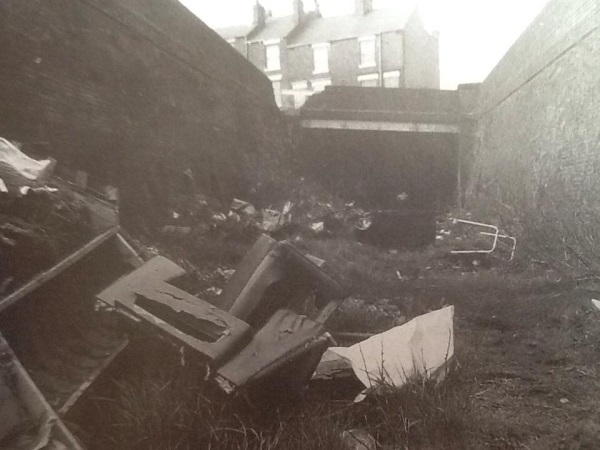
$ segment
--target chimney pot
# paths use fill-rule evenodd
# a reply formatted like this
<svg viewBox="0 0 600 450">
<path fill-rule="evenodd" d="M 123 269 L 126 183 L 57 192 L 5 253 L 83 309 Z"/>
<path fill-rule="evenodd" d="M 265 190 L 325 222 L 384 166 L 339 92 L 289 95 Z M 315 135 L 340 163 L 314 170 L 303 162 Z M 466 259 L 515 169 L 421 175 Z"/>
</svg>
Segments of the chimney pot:
<svg viewBox="0 0 600 450">
<path fill-rule="evenodd" d="M 301 0 L 292 0 L 293 2 L 293 14 L 295 21 L 296 24 L 299 24 L 303 22 L 304 16 L 304 8 L 303 1 Z"/>
<path fill-rule="evenodd" d="M 253 15 L 253 25 L 258 26 L 264 26 L 265 24 L 267 15 L 266 14 L 265 8 L 261 5 L 259 1 L 257 0 L 254 6 Z"/>
<path fill-rule="evenodd" d="M 373 10 L 373 6 L 372 5 L 373 1 L 371 0 L 355 0 L 355 11 L 356 15 L 363 16 L 367 14 Z"/>
</svg>

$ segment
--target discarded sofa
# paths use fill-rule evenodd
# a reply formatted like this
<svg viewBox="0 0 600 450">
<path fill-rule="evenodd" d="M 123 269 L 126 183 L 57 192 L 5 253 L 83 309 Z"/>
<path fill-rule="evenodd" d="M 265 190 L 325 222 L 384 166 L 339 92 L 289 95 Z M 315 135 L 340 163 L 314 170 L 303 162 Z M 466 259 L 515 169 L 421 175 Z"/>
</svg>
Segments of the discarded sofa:
<svg viewBox="0 0 600 450">
<path fill-rule="evenodd" d="M 324 329 L 323 324 L 335 309 L 337 302 L 344 298 L 344 290 L 340 284 L 288 242 L 278 242 L 263 234 L 242 261 L 220 296 L 213 305 L 168 283 L 185 273 L 181 267 L 163 257 L 156 257 L 122 278 L 99 294 L 98 299 L 128 316 L 132 320 L 150 327 L 161 335 L 203 356 L 215 374 L 215 381 L 225 391 L 230 393 L 243 386 L 250 385 L 285 368 L 289 364 L 302 360 L 302 370 L 296 370 L 294 376 L 299 379 L 298 385 L 308 382 L 322 355 L 331 342 L 331 336 Z"/>
</svg>

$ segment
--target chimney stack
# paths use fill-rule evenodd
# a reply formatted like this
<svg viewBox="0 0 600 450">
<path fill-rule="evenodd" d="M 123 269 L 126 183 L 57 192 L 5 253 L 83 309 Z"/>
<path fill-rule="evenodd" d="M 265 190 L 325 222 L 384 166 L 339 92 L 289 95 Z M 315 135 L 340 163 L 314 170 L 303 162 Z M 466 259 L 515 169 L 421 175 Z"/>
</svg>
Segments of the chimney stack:
<svg viewBox="0 0 600 450">
<path fill-rule="evenodd" d="M 303 1 L 301 0 L 292 0 L 293 2 L 293 16 L 296 24 L 299 24 L 303 22 L 304 16 L 304 8 Z"/>
<path fill-rule="evenodd" d="M 370 12 L 371 12 L 373 8 L 372 4 L 372 0 L 355 0 L 355 11 L 356 15 L 362 16 L 366 15 Z"/>
<path fill-rule="evenodd" d="M 266 12 L 264 7 L 260 4 L 259 0 L 257 0 L 254 6 L 253 15 L 253 25 L 255 26 L 259 26 L 261 27 L 265 25 L 266 19 Z"/>
</svg>

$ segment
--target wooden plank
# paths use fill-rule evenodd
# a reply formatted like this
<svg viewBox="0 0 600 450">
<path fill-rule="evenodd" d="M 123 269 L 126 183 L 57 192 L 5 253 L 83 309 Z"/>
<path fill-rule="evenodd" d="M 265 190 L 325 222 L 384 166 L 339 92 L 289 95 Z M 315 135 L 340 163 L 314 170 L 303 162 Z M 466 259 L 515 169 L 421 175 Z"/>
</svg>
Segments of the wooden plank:
<svg viewBox="0 0 600 450">
<path fill-rule="evenodd" d="M 164 282 L 174 279 L 185 274 L 185 270 L 170 260 L 162 256 L 156 256 L 129 274 L 121 278 L 97 295 L 97 298 L 103 302 L 113 307 L 117 301 L 121 303 L 128 304 L 132 303 L 135 299 L 135 289 L 139 286 L 151 282 L 163 281 Z"/>
<path fill-rule="evenodd" d="M 78 400 L 100 375 L 128 345 L 129 341 L 125 338 L 124 342 L 110 355 L 94 370 L 71 396 L 67 400 L 58 411 L 59 416 L 65 416 L 69 410 L 73 407 Z"/>
<path fill-rule="evenodd" d="M 5 358 L 7 357 L 11 360 L 9 365 L 0 366 L 0 370 L 10 370 L 15 382 L 15 393 L 18 397 L 18 401 L 22 403 L 27 412 L 32 423 L 39 423 L 43 419 L 54 422 L 52 433 L 52 439 L 57 440 L 68 450 L 83 450 L 82 447 L 60 419 L 56 413 L 46 400 L 1 334 L 0 335 L 0 346 Z"/>
<path fill-rule="evenodd" d="M 97 298 L 107 304 L 120 310 L 126 311 L 127 315 L 144 321 L 157 331 L 173 340 L 197 351 L 214 361 L 221 360 L 227 355 L 240 343 L 248 339 L 251 332 L 249 325 L 243 321 L 205 301 L 204 301 L 166 282 L 184 274 L 184 269 L 168 259 L 158 255 L 127 275 L 118 280 L 99 294 Z"/>
<path fill-rule="evenodd" d="M 133 267 L 138 268 L 142 266 L 145 262 L 144 260 L 138 253 L 131 245 L 121 232 L 117 236 L 117 244 L 119 248 L 120 252 L 123 256 Z"/>
<path fill-rule="evenodd" d="M 322 354 L 330 342 L 330 335 L 323 330 L 323 325 L 315 322 L 290 310 L 278 310 L 264 327 L 258 331 L 250 343 L 233 358 L 218 370 L 216 380 L 219 385 L 225 392 L 230 393 L 244 385 L 258 380 L 274 372 L 299 356 L 316 349 Z M 315 368 L 320 358 L 316 359 Z"/>
<path fill-rule="evenodd" d="M 146 282 L 132 288 L 134 299 L 125 298 L 123 302 L 117 300 L 117 305 L 127 309 L 135 316 L 139 317 L 162 334 L 200 353 L 214 362 L 221 361 L 250 338 L 251 328 L 247 323 L 206 302 L 162 281 L 143 280 Z"/>
<path fill-rule="evenodd" d="M 62 260 L 51 268 L 38 275 L 32 280 L 4 298 L 0 299 L 0 312 L 1 312 L 27 295 L 34 291 L 40 286 L 52 279 L 73 265 L 119 232 L 119 227 L 115 227 L 106 231 L 89 242 L 67 257 Z"/>
<path fill-rule="evenodd" d="M 278 245 L 278 242 L 268 236 L 263 234 L 245 255 L 242 260 L 237 266 L 234 274 L 228 281 L 224 288 L 222 293 L 216 300 L 218 306 L 223 310 L 230 311 L 233 305 L 249 283 L 250 280 L 268 254 Z"/>
<path fill-rule="evenodd" d="M 391 122 L 369 121 L 347 120 L 317 120 L 307 119 L 300 122 L 303 128 L 325 129 L 348 130 L 377 131 L 411 132 L 434 133 L 443 133 L 456 134 L 460 133 L 460 125 L 433 123 L 407 123 Z"/>
<path fill-rule="evenodd" d="M 338 302 L 336 301 L 330 301 L 319 313 L 317 318 L 314 320 L 318 323 L 322 324 L 326 323 L 330 316 L 334 313 L 338 306 Z"/>
</svg>

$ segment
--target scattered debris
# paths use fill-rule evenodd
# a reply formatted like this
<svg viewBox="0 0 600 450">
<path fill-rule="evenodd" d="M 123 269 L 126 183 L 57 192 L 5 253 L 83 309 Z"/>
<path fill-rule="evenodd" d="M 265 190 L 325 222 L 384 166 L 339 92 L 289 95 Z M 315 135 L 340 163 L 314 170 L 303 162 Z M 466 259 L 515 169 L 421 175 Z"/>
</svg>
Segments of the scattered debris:
<svg viewBox="0 0 600 450">
<path fill-rule="evenodd" d="M 212 295 L 217 296 L 221 295 L 223 290 L 219 288 L 213 287 L 210 288 L 206 290 L 206 292 Z"/>
<path fill-rule="evenodd" d="M 286 383 L 293 379 L 295 387 L 301 387 L 308 382 L 321 356 L 331 341 L 331 336 L 324 331 L 323 324 L 335 309 L 336 301 L 344 297 L 343 290 L 339 284 L 287 242 L 278 242 L 263 234 L 232 274 L 221 295 L 215 301 L 216 307 L 173 286 L 167 282 L 185 274 L 183 269 L 165 258 L 158 256 L 104 290 L 98 297 L 103 302 L 150 326 L 160 333 L 206 357 L 216 371 L 216 382 L 227 394 L 247 385 L 253 385 L 292 362 L 303 362 L 286 377 Z"/>
<path fill-rule="evenodd" d="M 354 429 L 352 430 L 347 430 L 343 432 L 341 437 L 344 445 L 347 450 L 375 450 L 377 447 L 377 442 L 373 436 L 364 429 Z"/>
<path fill-rule="evenodd" d="M 248 344 L 231 360 L 218 370 L 216 380 L 219 385 L 225 392 L 230 393 L 242 386 L 257 381 L 277 370 L 300 356 L 307 366 L 298 368 L 291 376 L 299 376 L 301 382 L 309 379 L 323 353 L 332 342 L 329 333 L 324 332 L 322 324 L 313 321 L 304 316 L 289 310 L 282 309 L 275 312 L 264 326 L 259 330 Z"/>
<path fill-rule="evenodd" d="M 600 301 L 595 299 L 591 299 L 591 301 L 593 305 L 594 306 L 598 309 L 600 310 Z"/>
<path fill-rule="evenodd" d="M 454 219 L 454 224 L 463 224 L 478 228 L 482 228 L 490 231 L 479 231 L 478 235 L 492 238 L 489 248 L 470 248 L 451 251 L 451 254 L 458 255 L 485 255 L 494 253 L 503 239 L 511 242 L 508 245 L 509 256 L 508 258 L 510 262 L 514 259 L 517 242 L 516 238 L 502 234 L 497 226 L 463 219 Z"/>
<path fill-rule="evenodd" d="M 324 222 L 316 222 L 311 225 L 310 228 L 315 234 L 320 234 L 324 232 L 325 231 L 325 227 Z"/>
<path fill-rule="evenodd" d="M 81 450 L 80 445 L 44 398 L 2 335 L 0 333 L 0 448 L 15 450 L 39 450 L 47 448 L 62 448 L 72 450 Z"/>
<path fill-rule="evenodd" d="M 262 223 L 259 228 L 267 232 L 274 232 L 291 223 L 292 221 L 291 210 L 293 206 L 293 202 L 287 202 L 283 207 L 281 211 L 270 209 L 266 209 L 262 210 Z"/>
<path fill-rule="evenodd" d="M 162 229 L 162 233 L 167 236 L 187 236 L 192 232 L 192 228 L 190 227 L 183 226 L 165 225 Z"/>
<path fill-rule="evenodd" d="M 38 187 L 43 185 L 48 181 L 57 161 L 51 159 L 39 161 L 29 157 L 22 152 L 14 145 L 4 138 L 0 138 L 0 180 L 2 180 L 2 192 L 17 196 L 21 194 L 20 189 L 27 186 L 32 187 Z"/>
<path fill-rule="evenodd" d="M 68 184 L 57 178 L 48 181 L 52 188 L 30 188 L 26 196 L 12 197 L 4 203 L 0 217 L 0 285 L 4 286 L 3 293 L 9 293 L 18 289 L 39 274 L 49 270 L 73 252 L 77 253 L 84 246 L 106 233 L 118 233 L 118 215 L 116 207 L 105 202 L 88 193 L 77 192 L 71 189 Z"/>
<path fill-rule="evenodd" d="M 222 276 L 225 280 L 228 280 L 235 274 L 236 270 L 234 269 L 229 269 L 223 270 L 225 269 L 218 268 L 217 271 L 218 274 Z"/>
<path fill-rule="evenodd" d="M 453 307 L 450 306 L 416 318 L 405 324 L 369 338 L 350 347 L 333 347 L 328 349 L 316 371 L 314 379 L 334 378 L 344 372 L 346 377 L 351 371 L 367 389 L 355 401 L 361 401 L 366 394 L 383 386 L 401 387 L 409 380 L 417 376 L 428 378 L 445 376 L 448 364 L 454 356 Z"/>
</svg>

